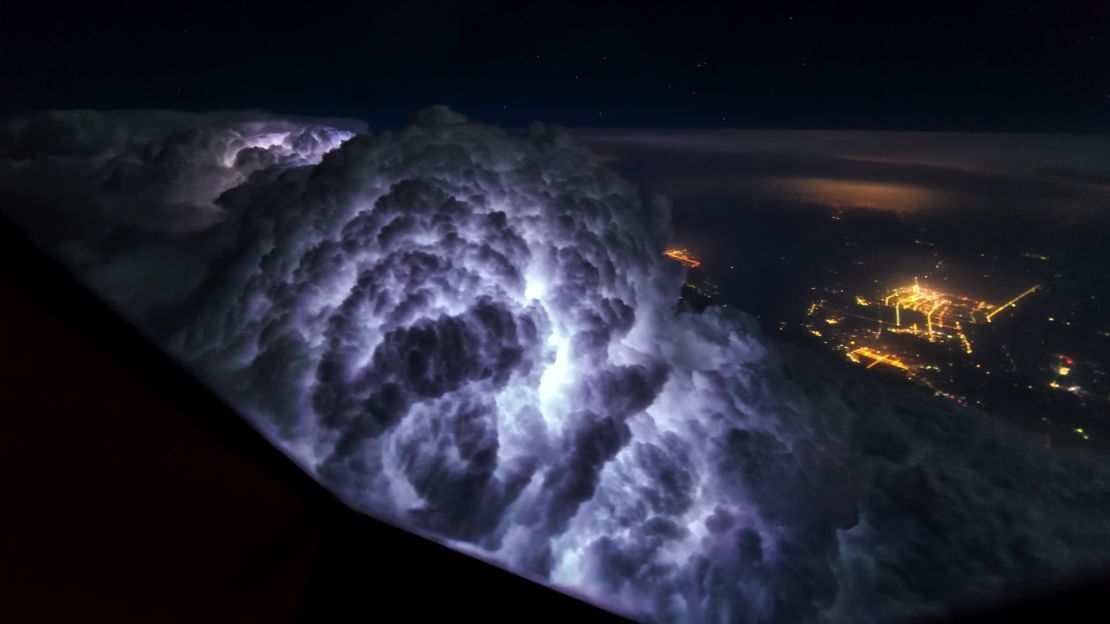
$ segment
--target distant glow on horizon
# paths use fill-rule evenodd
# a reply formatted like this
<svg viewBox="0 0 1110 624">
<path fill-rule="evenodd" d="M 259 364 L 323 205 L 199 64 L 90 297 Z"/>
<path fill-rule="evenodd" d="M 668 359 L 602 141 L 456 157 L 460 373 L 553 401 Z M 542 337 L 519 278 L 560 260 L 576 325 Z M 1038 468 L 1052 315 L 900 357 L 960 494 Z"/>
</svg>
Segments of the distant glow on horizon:
<svg viewBox="0 0 1110 624">
<path fill-rule="evenodd" d="M 843 208 L 864 208 L 883 211 L 893 210 L 911 212 L 943 204 L 943 196 L 922 186 L 900 183 L 824 178 L 783 178 L 769 183 L 777 188 L 787 197 L 803 201 L 810 201 L 837 206 Z"/>
</svg>

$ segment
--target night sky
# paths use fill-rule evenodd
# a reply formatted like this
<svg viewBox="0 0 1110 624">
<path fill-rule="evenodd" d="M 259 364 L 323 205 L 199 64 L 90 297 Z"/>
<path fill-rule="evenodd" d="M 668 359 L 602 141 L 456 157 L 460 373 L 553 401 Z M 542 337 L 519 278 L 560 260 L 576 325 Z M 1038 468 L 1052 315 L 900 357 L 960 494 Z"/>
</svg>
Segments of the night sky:
<svg viewBox="0 0 1110 624">
<path fill-rule="evenodd" d="M 841 3 L 740 3 L 728 8 L 689 2 L 661 8 L 641 3 L 547 2 L 411 2 L 391 7 L 354 6 L 342 9 L 311 3 L 233 8 L 152 4 L 143 9 L 127 10 L 90 5 L 73 11 L 38 3 L 10 10 L 0 22 L 0 115 L 64 108 L 264 109 L 282 113 L 359 117 L 380 128 L 402 125 L 416 108 L 443 102 L 477 119 L 515 127 L 536 119 L 572 126 L 617 127 L 722 127 L 1052 131 L 1110 131 L 1110 3 L 1016 1 L 1000 8 L 991 3 L 893 3 L 848 7 Z"/>
</svg>

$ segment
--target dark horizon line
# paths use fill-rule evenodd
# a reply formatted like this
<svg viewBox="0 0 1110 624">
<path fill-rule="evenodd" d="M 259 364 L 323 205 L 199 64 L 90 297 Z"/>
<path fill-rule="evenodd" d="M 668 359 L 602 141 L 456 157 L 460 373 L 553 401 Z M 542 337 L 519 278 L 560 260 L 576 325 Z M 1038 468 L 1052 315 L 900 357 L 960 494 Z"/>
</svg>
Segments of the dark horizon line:
<svg viewBox="0 0 1110 624">
<path fill-rule="evenodd" d="M 1107 113 L 1096 112 L 1092 107 L 1080 107 L 1037 118 L 1022 107 L 1012 113 L 927 111 L 920 113 L 910 110 L 870 115 L 866 112 L 845 115 L 843 106 L 830 103 L 829 110 L 808 112 L 787 106 L 781 113 L 724 114 L 721 121 L 707 121 L 705 112 L 680 111 L 676 114 L 666 111 L 621 115 L 611 112 L 622 107 L 611 102 L 602 105 L 607 112 L 595 118 L 580 107 L 561 113 L 538 106 L 503 111 L 488 103 L 453 101 L 449 98 L 428 98 L 413 102 L 381 102 L 358 107 L 345 102 L 329 110 L 310 102 L 270 105 L 261 102 L 247 106 L 206 106 L 183 101 L 153 106 L 104 106 L 105 102 L 91 102 L 83 106 L 56 106 L 0 105 L 0 119 L 66 110 L 121 111 L 152 110 L 196 113 L 255 112 L 284 116 L 354 119 L 365 122 L 371 131 L 391 130 L 408 125 L 418 110 L 442 104 L 476 122 L 510 128 L 526 128 L 535 122 L 575 129 L 736 130 L 796 130 L 922 132 L 1097 135 L 1110 133 L 1110 99 L 1108 95 Z M 755 108 L 773 108 L 771 101 L 757 100 Z M 773 103 L 777 106 L 787 103 L 780 100 Z"/>
</svg>

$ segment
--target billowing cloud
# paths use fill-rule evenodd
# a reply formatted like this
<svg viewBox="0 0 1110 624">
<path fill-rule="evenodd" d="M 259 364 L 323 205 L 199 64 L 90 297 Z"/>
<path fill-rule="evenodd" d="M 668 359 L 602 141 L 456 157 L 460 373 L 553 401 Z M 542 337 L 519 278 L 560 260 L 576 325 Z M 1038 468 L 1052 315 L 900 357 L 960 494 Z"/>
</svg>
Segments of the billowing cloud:
<svg viewBox="0 0 1110 624">
<path fill-rule="evenodd" d="M 1093 457 L 1048 450 L 993 421 L 900 389 L 886 388 L 763 337 L 750 317 L 718 307 L 699 314 L 677 306 L 682 267 L 661 256 L 669 231 L 669 204 L 633 188 L 564 132 L 538 124 L 517 137 L 443 109 L 430 109 L 398 133 L 358 134 L 311 120 L 136 115 L 56 114 L 12 121 L 0 131 L 0 186 L 10 213 L 125 314 L 232 403 L 279 447 L 350 505 L 637 618 L 662 621 L 873 621 L 937 615 L 1110 561 L 1110 473 Z M 45 222 L 43 210 L 66 218 Z"/>
</svg>

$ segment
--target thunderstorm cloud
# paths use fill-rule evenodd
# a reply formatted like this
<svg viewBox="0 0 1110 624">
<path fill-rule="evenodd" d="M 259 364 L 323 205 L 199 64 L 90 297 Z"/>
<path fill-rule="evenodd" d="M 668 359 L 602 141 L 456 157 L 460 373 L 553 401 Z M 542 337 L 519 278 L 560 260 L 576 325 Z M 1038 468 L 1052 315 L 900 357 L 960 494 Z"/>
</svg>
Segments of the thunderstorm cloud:
<svg viewBox="0 0 1110 624">
<path fill-rule="evenodd" d="M 641 620 L 686 622 L 889 621 L 940 615 L 1110 562 L 1110 470 L 1097 458 L 1050 449 L 982 415 L 871 382 L 766 338 L 747 315 L 714 306 L 700 314 L 678 305 L 683 267 L 661 255 L 669 237 L 670 205 L 623 180 L 565 132 L 538 124 L 515 135 L 433 107 L 400 132 L 369 133 L 357 122 L 236 114 L 58 112 L 12 119 L 0 125 L 0 196 L 6 213 L 142 330 L 228 400 L 268 438 L 349 505 Z"/>
</svg>

